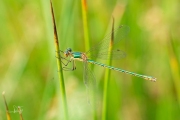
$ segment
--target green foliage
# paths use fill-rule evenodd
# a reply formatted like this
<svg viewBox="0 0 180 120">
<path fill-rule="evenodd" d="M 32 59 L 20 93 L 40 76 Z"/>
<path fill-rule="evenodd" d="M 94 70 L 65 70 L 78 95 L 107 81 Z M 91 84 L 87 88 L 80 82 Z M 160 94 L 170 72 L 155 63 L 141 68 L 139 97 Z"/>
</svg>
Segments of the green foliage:
<svg viewBox="0 0 180 120">
<path fill-rule="evenodd" d="M 122 41 L 117 47 L 124 50 L 127 55 L 124 59 L 112 61 L 113 66 L 134 72 L 147 75 L 153 76 L 157 78 L 156 82 L 145 81 L 143 79 L 114 71 L 111 71 L 111 75 L 109 83 L 108 103 L 107 107 L 108 111 L 107 115 L 107 119 L 112 120 L 125 119 L 142 120 L 175 120 L 180 119 L 180 64 L 180 56 L 179 52 L 180 40 L 179 36 L 180 26 L 179 8 L 180 4 L 178 0 L 150 1 L 117 1 L 89 0 L 87 3 L 87 22 L 89 34 L 89 38 L 92 46 L 102 40 L 106 33 L 112 29 L 108 26 L 112 25 L 112 15 L 115 19 L 115 27 L 124 24 L 130 26 L 130 32 L 126 40 Z M 23 110 L 22 114 L 24 119 L 29 120 L 51 120 L 64 119 L 61 102 L 58 76 L 56 63 L 55 50 L 53 40 L 53 27 L 49 1 L 41 1 L 33 0 L 29 1 L 15 0 L 1 0 L 0 5 L 0 91 L 5 91 L 7 103 L 10 111 L 14 110 L 13 106 L 22 106 Z M 63 51 L 70 46 L 74 51 L 85 51 L 85 47 L 81 6 L 81 1 L 59 0 L 53 0 L 54 11 L 57 26 L 57 30 L 60 42 L 60 47 Z M 90 106 L 87 101 L 87 97 L 86 88 L 83 81 L 83 64 L 76 62 L 77 69 L 73 72 L 69 71 L 64 72 L 67 100 L 70 120 L 92 120 L 93 114 Z M 94 65 L 92 70 L 96 78 L 98 90 L 97 95 L 97 113 L 98 119 L 101 119 L 102 108 L 103 90 L 105 72 L 104 68 Z M 0 119 L 6 119 L 6 113 L 4 103 L 0 98 Z M 11 113 L 11 119 L 19 119 L 18 113 Z M 106 63 L 106 61 L 97 59 L 98 62 Z"/>
</svg>

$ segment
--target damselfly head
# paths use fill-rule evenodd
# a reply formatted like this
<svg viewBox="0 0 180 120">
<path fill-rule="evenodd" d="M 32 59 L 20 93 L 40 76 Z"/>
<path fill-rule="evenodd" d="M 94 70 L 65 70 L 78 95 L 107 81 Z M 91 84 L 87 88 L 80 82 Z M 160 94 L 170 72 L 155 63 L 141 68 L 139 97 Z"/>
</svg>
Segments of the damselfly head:
<svg viewBox="0 0 180 120">
<path fill-rule="evenodd" d="M 71 54 L 72 50 L 71 48 L 67 48 L 65 52 L 64 53 L 65 56 L 67 57 Z"/>
<path fill-rule="evenodd" d="M 71 48 L 67 48 L 67 51 L 72 52 L 72 49 Z"/>
</svg>

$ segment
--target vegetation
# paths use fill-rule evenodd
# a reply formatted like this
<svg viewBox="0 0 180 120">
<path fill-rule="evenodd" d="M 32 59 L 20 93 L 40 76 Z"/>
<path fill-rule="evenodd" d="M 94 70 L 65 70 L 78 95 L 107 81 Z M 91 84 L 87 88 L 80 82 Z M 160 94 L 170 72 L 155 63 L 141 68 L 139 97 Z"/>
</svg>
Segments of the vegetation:
<svg viewBox="0 0 180 120">
<path fill-rule="evenodd" d="M 126 57 L 119 60 L 112 60 L 112 65 L 119 68 L 146 75 L 149 75 L 157 78 L 156 82 L 147 81 L 137 77 L 114 71 L 110 72 L 107 98 L 106 115 L 105 119 L 112 120 L 175 120 L 180 119 L 180 51 L 180 39 L 179 35 L 180 31 L 180 24 L 179 10 L 180 2 L 177 0 L 167 1 L 169 0 L 157 1 L 129 1 L 111 0 L 107 1 L 101 0 L 91 0 L 87 1 L 87 10 L 85 14 L 87 18 L 83 19 L 82 5 L 81 1 L 75 0 L 52 0 L 57 28 L 60 48 L 63 51 L 69 47 L 76 51 L 86 51 L 87 46 L 94 46 L 105 37 L 105 35 L 111 31 L 112 25 L 112 17 L 114 17 L 116 29 L 120 25 L 126 25 L 130 27 L 130 32 L 126 38 L 119 43 L 116 47 L 126 52 Z M 56 58 L 56 52 L 53 41 L 53 25 L 50 6 L 50 1 L 42 1 L 33 0 L 29 1 L 17 0 L 0 0 L 0 7 L 0 91 L 5 93 L 8 109 L 10 111 L 11 119 L 20 119 L 18 112 L 13 112 L 16 106 L 20 106 L 23 110 L 22 115 L 25 120 L 51 120 L 64 119 L 65 116 L 62 107 L 60 87 Z M 87 92 L 83 80 L 83 63 L 76 61 L 76 71 L 63 71 L 64 77 L 67 104 L 68 108 L 68 116 L 69 120 L 83 120 L 102 119 L 103 99 L 105 73 L 105 68 L 93 65 L 92 70 L 95 76 L 97 84 L 96 101 L 96 114 L 92 107 L 87 101 Z M 6 120 L 6 110 L 2 96 L 0 102 L 0 119 Z M 107 63 L 107 60 L 94 59 L 103 63 Z M 85 39 L 89 39 L 90 43 L 84 43 Z M 84 23 L 86 26 L 84 31 Z"/>
</svg>

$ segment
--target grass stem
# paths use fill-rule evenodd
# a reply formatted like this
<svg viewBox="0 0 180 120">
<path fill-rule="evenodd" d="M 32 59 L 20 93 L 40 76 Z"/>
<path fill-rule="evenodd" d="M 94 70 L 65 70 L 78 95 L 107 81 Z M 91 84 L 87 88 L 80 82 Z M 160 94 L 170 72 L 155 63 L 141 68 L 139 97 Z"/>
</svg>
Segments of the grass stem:
<svg viewBox="0 0 180 120">
<path fill-rule="evenodd" d="M 102 116 L 102 120 L 106 120 L 107 118 L 107 110 L 108 96 L 108 87 L 110 78 L 110 74 L 111 70 L 110 69 L 106 69 L 105 76 L 104 88 L 103 99 L 103 105 Z M 114 39 L 114 31 L 113 33 L 114 29 L 114 17 L 113 19 L 112 28 L 110 45 L 109 49 L 109 53 L 112 51 L 112 47 L 114 46 L 112 46 Z M 111 65 L 112 61 L 112 54 L 109 54 L 108 64 L 109 65 Z"/>
<path fill-rule="evenodd" d="M 89 34 L 88 30 L 87 15 L 87 4 L 86 0 L 81 0 L 82 10 L 83 25 L 84 31 L 84 35 L 85 47 L 85 51 L 88 51 L 90 49 L 90 45 Z M 94 120 L 98 119 L 97 118 L 96 107 L 96 98 L 95 89 L 93 92 L 93 99 L 92 104 L 93 116 Z M 93 88 L 96 89 L 96 86 Z"/>
<path fill-rule="evenodd" d="M 85 47 L 85 51 L 89 50 L 90 46 L 89 35 L 88 30 L 87 17 L 87 4 L 86 0 L 81 0 L 82 8 L 82 13 L 83 21 L 84 33 Z"/>
<path fill-rule="evenodd" d="M 68 110 L 66 98 L 66 94 L 64 80 L 62 66 L 61 61 L 60 57 L 61 59 L 60 55 L 59 51 L 60 51 L 58 38 L 56 26 L 54 15 L 52 3 L 52 1 L 50 1 L 51 7 L 52 18 L 53 22 L 54 32 L 54 41 L 56 52 L 57 64 L 58 70 L 58 74 L 60 82 L 60 90 L 62 101 L 63 106 L 63 110 L 61 111 L 64 111 L 65 120 L 68 120 Z"/>
</svg>

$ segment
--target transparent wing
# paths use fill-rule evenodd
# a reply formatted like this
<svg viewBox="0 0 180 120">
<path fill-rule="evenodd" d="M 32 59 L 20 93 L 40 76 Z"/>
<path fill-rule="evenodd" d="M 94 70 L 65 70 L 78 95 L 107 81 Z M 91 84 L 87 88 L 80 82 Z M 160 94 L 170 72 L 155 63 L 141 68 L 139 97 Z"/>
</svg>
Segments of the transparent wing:
<svg viewBox="0 0 180 120">
<path fill-rule="evenodd" d="M 90 53 L 92 57 L 94 57 L 102 59 L 106 59 L 108 58 L 108 54 L 111 54 L 113 59 L 119 59 L 124 57 L 127 55 L 124 52 L 118 49 L 113 49 L 111 53 L 108 51 L 110 46 L 111 45 L 113 46 L 113 45 L 118 43 L 118 42 L 126 37 L 130 30 L 130 28 L 129 27 L 125 25 L 122 25 L 120 26 L 110 33 L 106 35 L 104 39 L 95 46 L 90 49 L 90 50 L 86 52 L 86 54 Z M 114 34 L 114 40 L 112 44 L 111 43 L 110 45 L 111 40 L 111 35 Z"/>
<path fill-rule="evenodd" d="M 118 49 L 116 50 L 112 50 L 111 52 L 107 51 L 101 51 L 97 54 L 94 53 L 92 54 L 91 55 L 92 58 L 107 59 L 109 54 L 113 55 L 112 56 L 112 59 L 120 59 L 126 57 L 126 53 L 123 51 Z"/>
<path fill-rule="evenodd" d="M 93 73 L 89 67 L 87 61 L 84 61 L 84 74 L 83 72 L 84 77 L 83 75 L 84 83 L 88 89 L 90 89 L 96 86 L 96 81 Z"/>
<path fill-rule="evenodd" d="M 84 81 L 85 86 L 86 84 L 87 92 L 87 97 L 88 103 L 92 104 L 90 103 L 93 101 L 94 101 L 95 92 L 96 88 L 96 80 L 93 73 L 89 67 L 87 62 L 85 60 L 84 65 L 84 75 L 83 73 L 84 77 L 83 75 Z"/>
</svg>

